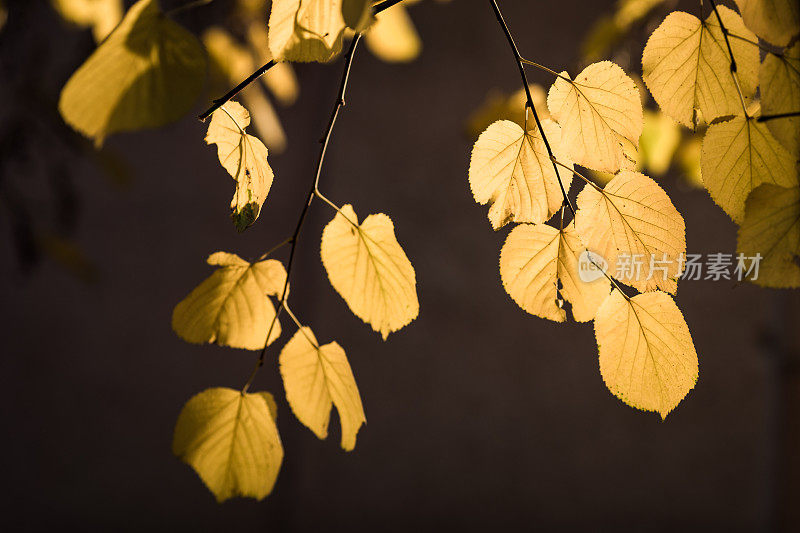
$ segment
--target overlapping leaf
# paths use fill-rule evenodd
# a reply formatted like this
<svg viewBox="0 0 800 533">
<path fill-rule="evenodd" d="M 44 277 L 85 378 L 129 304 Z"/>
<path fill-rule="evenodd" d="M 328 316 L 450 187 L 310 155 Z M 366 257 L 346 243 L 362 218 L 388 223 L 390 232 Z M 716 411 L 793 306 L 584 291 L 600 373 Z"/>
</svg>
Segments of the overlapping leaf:
<svg viewBox="0 0 800 533">
<path fill-rule="evenodd" d="M 794 159 L 772 136 L 766 124 L 739 116 L 729 121 L 711 125 L 704 138 L 701 156 L 701 167 L 703 182 L 714 200 L 735 222 L 740 223 L 744 215 L 745 201 L 749 192 L 763 183 L 770 183 L 788 187 L 797 184 L 797 172 Z"/>
<path fill-rule="evenodd" d="M 73 75 L 62 90 L 59 103 L 60 114 L 68 124 L 100 145 L 109 134 L 122 131 L 131 131 L 157 127 L 177 120 L 190 110 L 202 89 L 206 68 L 205 54 L 199 42 L 191 33 L 164 16 L 155 0 L 139 0 L 127 13 L 121 23 Z"/>
<path fill-rule="evenodd" d="M 572 172 L 560 167 L 557 175 L 540 133 L 535 124 L 530 124 L 527 132 L 513 122 L 504 120 L 493 123 L 481 134 L 473 147 L 469 171 L 469 181 L 475 200 L 481 204 L 491 203 L 488 216 L 495 231 L 510 221 L 538 223 L 548 220 L 562 206 L 563 196 L 559 183 L 559 177 L 565 191 L 569 190 L 572 178 Z M 551 147 L 557 159 L 563 163 L 571 166 L 563 148 L 560 126 L 550 120 L 544 120 L 542 124 Z"/>
<path fill-rule="evenodd" d="M 193 468 L 219 502 L 238 496 L 262 499 L 270 493 L 278 476 L 283 457 L 283 449 L 275 422 L 275 402 L 271 395 L 265 392 L 244 394 L 240 391 L 226 388 L 212 388 L 199 393 L 188 401 L 178 417 L 173 438 L 173 453 Z"/>
<path fill-rule="evenodd" d="M 335 405 L 339 414 L 342 432 L 341 441 L 342 448 L 349 452 L 355 447 L 357 431 L 366 420 L 359 392 L 351 369 L 344 350 L 335 342 L 319 346 L 311 329 L 304 327 L 295 334 L 282 350 L 279 359 L 281 372 L 288 402 L 298 419 L 321 439 L 327 438 L 331 408 Z"/>
<path fill-rule="evenodd" d="M 209 144 L 217 144 L 219 161 L 236 182 L 236 188 L 231 204 L 231 216 L 238 231 L 242 231 L 255 222 L 272 185 L 273 172 L 267 160 L 268 150 L 259 139 L 246 133 L 245 129 L 250 123 L 250 114 L 237 102 L 229 102 L 213 113 L 205 140 Z"/>
<path fill-rule="evenodd" d="M 383 61 L 392 62 L 408 62 L 419 56 L 422 48 L 422 42 L 407 10 L 401 3 L 382 12 L 376 16 L 376 21 L 365 35 L 367 46 L 371 52 Z"/>
<path fill-rule="evenodd" d="M 750 258 L 760 255 L 758 277 L 751 281 L 763 287 L 788 288 L 800 288 L 800 187 L 784 188 L 769 184 L 765 184 L 755 189 L 747 199 L 745 215 L 739 231 L 737 247 L 738 252 Z"/>
<path fill-rule="evenodd" d="M 642 56 L 643 79 L 662 111 L 686 127 L 695 128 L 701 119 L 709 123 L 714 119 L 743 113 L 735 83 L 730 71 L 730 57 L 719 25 L 713 12 L 702 22 L 693 15 L 677 11 L 669 14 L 658 28 L 650 36 Z M 744 96 L 748 98 L 754 96 L 758 81 L 759 54 L 758 47 L 739 39 L 730 38 L 730 42 L 736 62 L 738 79 Z M 746 28 L 739 15 L 724 6 L 718 6 L 721 19 L 729 31 L 745 39 L 756 40 L 756 36 Z"/>
<path fill-rule="evenodd" d="M 234 254 L 217 251 L 208 258 L 208 264 L 220 267 L 174 308 L 172 319 L 172 327 L 179 336 L 188 342 L 197 343 L 215 343 L 220 345 L 257 351 L 265 346 L 268 329 L 275 316 L 275 309 L 267 296 L 281 297 L 286 277 L 285 269 L 279 261 L 269 259 L 251 264 Z M 280 324 L 276 319 L 269 341 L 273 342 L 280 334 Z"/>
<path fill-rule="evenodd" d="M 793 47 L 787 50 L 780 56 L 773 54 L 766 54 L 759 71 L 761 98 L 761 113 L 767 115 L 786 113 L 800 111 L 800 43 L 796 43 Z M 771 120 L 765 124 L 776 139 L 797 159 L 800 154 L 800 117 L 795 116 Z"/>
<path fill-rule="evenodd" d="M 638 295 L 628 299 L 615 289 L 599 308 L 595 318 L 595 332 L 599 353 L 600 372 L 609 390 L 626 404 L 642 410 L 658 412 L 663 418 L 676 407 L 696 383 L 698 375 L 698 359 L 688 327 L 680 311 L 670 296 L 662 292 L 652 292 Z"/>
<path fill-rule="evenodd" d="M 341 51 L 344 31 L 346 27 L 342 12 L 342 0 L 273 0 L 269 22 L 269 47 L 273 57 L 279 60 L 306 62 L 327 62 Z"/>
<path fill-rule="evenodd" d="M 792 39 L 800 33 L 800 7 L 796 0 L 735 0 L 746 25 L 761 38 L 777 46 L 787 46 Z"/>
<path fill-rule="evenodd" d="M 571 225 L 559 231 L 551 226 L 543 224 L 531 225 L 522 223 L 510 232 L 501 251 L 500 260 L 500 273 L 505 290 L 520 307 L 531 314 L 559 322 L 566 321 L 566 312 L 562 304 L 562 296 L 571 303 L 573 316 L 576 321 L 583 322 L 592 319 L 597 309 L 610 291 L 611 286 L 605 275 L 588 282 L 583 281 L 579 273 L 579 259 L 585 248 Z"/>
<path fill-rule="evenodd" d="M 547 102 L 552 116 L 562 128 L 562 141 L 564 148 L 574 162 L 583 166 L 600 171 L 615 172 L 620 169 L 631 169 L 635 167 L 637 148 L 643 125 L 643 115 L 640 95 L 636 85 L 619 66 L 609 61 L 590 64 L 571 82 L 566 72 L 562 72 L 550 89 Z"/>
<path fill-rule="evenodd" d="M 393 222 L 383 213 L 370 215 L 360 225 L 352 206 L 347 204 L 323 230 L 321 246 L 321 258 L 333 287 L 345 300 L 353 313 L 367 323 L 386 340 L 389 333 L 400 329 L 412 321 L 418 315 L 419 307 L 416 290 L 416 279 L 413 267 L 395 237 Z"/>
<path fill-rule="evenodd" d="M 642 292 L 660 289 L 674 294 L 684 265 L 682 258 L 686 251 L 685 222 L 666 194 L 656 182 L 642 174 L 630 171 L 622 171 L 602 189 L 586 186 L 577 198 L 578 211 L 575 219 L 577 232 L 590 251 L 599 255 L 608 263 L 608 274 Z"/>
</svg>

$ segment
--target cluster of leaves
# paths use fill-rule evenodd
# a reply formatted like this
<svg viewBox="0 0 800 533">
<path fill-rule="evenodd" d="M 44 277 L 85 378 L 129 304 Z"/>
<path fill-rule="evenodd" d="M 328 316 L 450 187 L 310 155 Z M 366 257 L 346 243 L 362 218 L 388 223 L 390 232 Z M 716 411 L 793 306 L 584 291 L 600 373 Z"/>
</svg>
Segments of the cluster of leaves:
<svg viewBox="0 0 800 533">
<path fill-rule="evenodd" d="M 796 41 L 800 28 L 800 8 L 790 0 L 768 2 L 737 0 L 742 16 L 727 7 L 715 5 L 704 21 L 683 11 L 670 13 L 648 40 L 642 57 L 643 79 L 662 111 L 680 124 L 693 129 L 705 121 L 708 125 L 702 144 L 700 164 L 702 181 L 716 203 L 740 226 L 737 251 L 746 255 L 762 254 L 759 278 L 753 282 L 766 287 L 800 287 L 800 198 L 797 167 L 800 154 L 800 116 L 769 117 L 800 110 L 800 45 Z M 764 59 L 760 62 L 760 50 L 764 51 Z"/>
<path fill-rule="evenodd" d="M 637 85 L 616 64 L 606 61 L 589 65 L 573 79 L 565 72 L 559 73 L 546 98 L 549 117 L 541 121 L 542 129 L 526 120 L 524 128 L 508 119 L 494 122 L 479 136 L 473 148 L 468 179 L 477 203 L 490 204 L 489 221 L 496 231 L 509 222 L 520 223 L 509 234 L 500 253 L 500 273 L 505 290 L 522 309 L 534 315 L 559 322 L 567 320 L 568 310 L 577 322 L 593 320 L 600 354 L 600 372 L 611 392 L 630 405 L 666 416 L 696 383 L 698 368 L 697 355 L 687 326 L 671 295 L 675 293 L 683 265 L 681 258 L 686 249 L 684 220 L 655 180 L 635 171 L 638 141 L 643 129 L 643 111 Z M 619 257 L 636 255 L 663 258 L 664 276 L 649 272 L 650 264 L 642 264 L 641 276 L 613 279 Z M 592 281 L 583 281 L 578 269 L 581 255 L 589 252 L 607 260 L 607 274 Z M 563 223 L 573 174 L 587 183 L 578 197 L 573 223 Z M 575 169 L 574 164 L 615 175 L 602 189 Z M 632 297 L 626 295 L 618 281 L 643 293 Z M 551 159 L 545 138 L 553 151 Z"/>
</svg>

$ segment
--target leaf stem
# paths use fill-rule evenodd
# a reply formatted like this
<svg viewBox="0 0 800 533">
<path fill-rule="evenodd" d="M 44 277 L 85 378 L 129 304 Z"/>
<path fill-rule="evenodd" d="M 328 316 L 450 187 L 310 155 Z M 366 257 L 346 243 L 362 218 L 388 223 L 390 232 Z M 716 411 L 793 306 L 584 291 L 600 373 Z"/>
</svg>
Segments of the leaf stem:
<svg viewBox="0 0 800 533">
<path fill-rule="evenodd" d="M 518 49 L 500 10 L 496 0 L 488 0 L 493 10 L 498 23 L 501 27 L 515 58 L 526 96 L 526 107 L 532 111 L 535 121 L 551 160 L 556 159 L 544 131 L 533 101 L 524 67 L 525 61 Z M 563 203 L 568 206 L 573 216 L 575 216 L 575 210 L 569 198 L 561 180 L 557 167 L 553 160 L 553 167 L 555 171 L 563 197 Z"/>
<path fill-rule="evenodd" d="M 340 110 L 345 104 L 345 96 L 355 50 L 362 37 L 362 33 L 356 33 L 344 58 L 344 67 L 337 98 L 334 104 L 331 114 L 322 142 L 318 158 L 316 171 L 307 195 L 306 200 L 298 218 L 293 234 L 287 241 L 290 246 L 286 269 L 286 279 L 277 310 L 268 330 L 267 342 L 281 312 L 286 306 L 288 288 L 294 262 L 298 238 L 307 217 L 307 213 L 314 199 L 318 194 L 318 188 L 326 152 Z M 247 391 L 261 366 L 263 366 L 268 345 L 266 344 L 260 353 L 254 368 L 243 388 L 243 392 Z"/>
</svg>

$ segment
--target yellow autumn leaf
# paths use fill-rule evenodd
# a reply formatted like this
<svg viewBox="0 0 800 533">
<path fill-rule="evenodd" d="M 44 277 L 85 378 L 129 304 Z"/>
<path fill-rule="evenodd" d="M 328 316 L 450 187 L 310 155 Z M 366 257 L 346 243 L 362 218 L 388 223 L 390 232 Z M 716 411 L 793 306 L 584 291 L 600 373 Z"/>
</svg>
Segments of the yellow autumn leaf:
<svg viewBox="0 0 800 533">
<path fill-rule="evenodd" d="M 172 447 L 173 453 L 194 469 L 219 502 L 238 496 L 262 499 L 271 492 L 277 478 L 283 458 L 283 450 L 275 420 L 275 401 L 269 393 L 247 393 L 227 388 L 210 388 L 196 395 L 189 400 L 180 413 L 175 428 Z"/>
<path fill-rule="evenodd" d="M 669 169 L 676 151 L 681 143 L 681 131 L 677 123 L 663 113 L 646 110 L 644 116 L 644 127 L 639 142 L 640 166 L 652 174 L 657 176 L 665 174 Z"/>
<path fill-rule="evenodd" d="M 101 42 L 115 27 L 123 17 L 124 6 L 122 0 L 50 0 L 53 6 L 64 20 L 81 27 L 91 27 L 96 42 Z"/>
<path fill-rule="evenodd" d="M 279 358 L 280 370 L 288 402 L 296 417 L 320 439 L 327 439 L 331 408 L 336 405 L 341 425 L 341 447 L 347 451 L 353 450 L 356 443 L 356 436 L 361 426 L 366 420 L 359 392 L 345 352 L 339 344 L 333 342 L 320 346 L 310 328 L 303 327 L 290 339 L 281 352 Z"/>
<path fill-rule="evenodd" d="M 713 12 L 703 22 L 688 13 L 676 11 L 669 14 L 648 40 L 642 56 L 643 79 L 662 111 L 683 125 L 694 129 L 701 120 L 708 122 L 718 118 L 743 113 L 735 83 L 730 72 L 730 57 L 719 25 Z M 730 43 L 737 65 L 737 76 L 745 98 L 753 97 L 758 83 L 759 52 L 757 47 L 740 39 L 731 38 Z M 756 36 L 745 27 L 740 16 L 726 6 L 717 6 L 725 27 L 731 32 L 745 39 L 756 40 Z"/>
<path fill-rule="evenodd" d="M 745 24 L 761 38 L 776 46 L 787 46 L 794 36 L 800 35 L 800 7 L 796 0 L 735 0 Z"/>
<path fill-rule="evenodd" d="M 399 330 L 417 317 L 419 310 L 414 269 L 395 237 L 393 222 L 383 213 L 369 215 L 360 225 L 352 206 L 347 204 L 324 229 L 321 244 L 321 258 L 333 287 L 344 299 L 353 313 L 367 323 L 386 340 L 389 333 Z"/>
<path fill-rule="evenodd" d="M 269 22 L 269 48 L 274 58 L 280 60 L 303 62 L 327 62 L 341 51 L 344 31 L 346 27 L 342 12 L 342 0 L 273 0 Z"/>
<path fill-rule="evenodd" d="M 671 297 L 664 292 L 652 292 L 638 295 L 628 299 L 618 290 L 614 290 L 597 311 L 594 327 L 598 346 L 600 371 L 604 381 L 611 392 L 626 404 L 638 409 L 658 412 L 663 419 L 673 410 L 695 385 L 698 377 L 698 360 L 690 332 L 682 314 Z"/>
<path fill-rule="evenodd" d="M 702 139 L 699 134 L 692 132 L 690 135 L 684 138 L 676 154 L 676 159 L 683 172 L 684 181 L 693 188 L 705 188 L 702 178 L 700 161 L 701 162 Z"/>
<path fill-rule="evenodd" d="M 221 107 L 213 113 L 205 140 L 209 144 L 217 144 L 219 161 L 236 182 L 235 194 L 231 202 L 231 216 L 238 231 L 242 231 L 255 222 L 272 185 L 273 172 L 267 161 L 268 151 L 262 142 L 255 137 L 246 133 L 245 129 L 250 123 L 249 113 L 238 103 L 231 101 Z"/>
<path fill-rule="evenodd" d="M 206 59 L 202 46 L 192 34 L 166 17 L 161 11 L 156 0 L 141 0 L 132 6 L 120 24 L 72 76 L 61 92 L 59 106 L 60 114 L 70 126 L 90 138 L 99 146 L 108 135 L 122 131 L 132 131 L 161 126 L 179 119 L 192 108 L 203 86 L 206 72 Z"/>
<path fill-rule="evenodd" d="M 797 183 L 797 171 L 793 157 L 774 139 L 765 123 L 759 123 L 754 118 L 746 119 L 740 115 L 729 121 L 710 125 L 703 141 L 701 156 L 701 171 L 704 184 L 714 200 L 735 222 L 740 223 L 744 216 L 746 198 L 751 191 L 763 183 L 769 183 L 789 187 Z"/>
<path fill-rule="evenodd" d="M 264 347 L 268 330 L 275 316 L 275 309 L 268 296 L 281 297 L 286 277 L 285 269 L 279 261 L 270 259 L 251 264 L 233 253 L 217 252 L 208 257 L 208 264 L 220 267 L 175 307 L 172 317 L 172 327 L 181 338 L 192 343 L 214 343 L 219 345 L 258 351 Z M 280 323 L 276 320 L 269 339 L 270 344 L 280 336 Z"/>
<path fill-rule="evenodd" d="M 373 0 L 342 0 L 342 11 L 343 19 L 347 27 L 357 32 L 361 32 L 367 29 L 373 22 L 375 18 L 372 13 Z"/>
<path fill-rule="evenodd" d="M 761 112 L 766 115 L 786 113 L 800 111 L 800 43 L 796 43 L 793 47 L 787 50 L 780 56 L 768 53 L 761 65 L 759 73 L 761 96 Z M 776 139 L 797 159 L 800 154 L 800 117 L 795 116 L 775 119 L 766 122 L 767 127 Z"/>
<path fill-rule="evenodd" d="M 579 259 L 585 249 L 571 224 L 560 231 L 546 224 L 522 224 L 515 227 L 508 235 L 500 255 L 500 273 L 505 290 L 522 309 L 531 314 L 558 322 L 566 321 L 566 312 L 561 302 L 562 297 L 571 303 L 573 318 L 580 323 L 591 320 L 600 304 L 610 293 L 611 285 L 607 278 L 601 274 L 598 278 L 588 282 L 583 281 L 579 273 Z"/>
<path fill-rule="evenodd" d="M 270 90 L 279 103 L 283 105 L 291 105 L 297 100 L 299 93 L 299 84 L 293 68 L 290 63 L 281 62 L 275 64 L 265 73 L 259 79 L 266 88 Z M 247 41 L 260 64 L 265 64 L 273 59 L 269 46 L 268 28 L 259 20 L 254 20 L 247 26 Z"/>
<path fill-rule="evenodd" d="M 636 153 L 643 126 L 643 114 L 641 100 L 636 84 L 619 66 L 608 60 L 588 65 L 574 80 L 569 81 L 568 73 L 562 72 L 550 89 L 547 102 L 552 116 L 562 128 L 562 143 L 567 153 L 575 163 L 596 170 L 614 172 L 620 169 L 631 169 L 635 167 Z"/>
<path fill-rule="evenodd" d="M 422 42 L 408 12 L 403 5 L 398 4 L 382 12 L 376 16 L 376 21 L 365 35 L 367 46 L 372 53 L 380 59 L 387 62 L 410 62 L 420 55 L 422 47 Z"/>
<path fill-rule="evenodd" d="M 761 256 L 758 277 L 752 280 L 757 285 L 776 288 L 800 288 L 800 190 L 798 186 L 787 188 L 766 184 L 755 189 L 747 199 L 745 215 L 738 233 L 737 251 L 747 257 Z"/>
<path fill-rule="evenodd" d="M 591 253 L 599 254 L 608 264 L 608 275 L 642 292 L 660 289 L 674 294 L 677 289 L 677 280 L 681 275 L 684 264 L 682 259 L 686 251 L 685 222 L 666 193 L 654 180 L 638 172 L 621 171 L 602 189 L 587 185 L 577 197 L 576 230 Z"/>
<path fill-rule="evenodd" d="M 469 170 L 469 182 L 475 200 L 480 204 L 491 203 L 488 216 L 492 226 L 496 231 L 509 222 L 521 222 L 540 223 L 549 219 L 562 206 L 563 196 L 559 182 L 559 176 L 565 191 L 569 190 L 572 178 L 572 172 L 560 166 L 557 175 L 537 126 L 530 121 L 527 132 L 515 123 L 504 120 L 493 123 L 479 137 L 473 147 Z M 561 128 L 552 120 L 544 120 L 541 125 L 557 159 L 567 166 L 572 166 L 563 148 Z"/>
</svg>

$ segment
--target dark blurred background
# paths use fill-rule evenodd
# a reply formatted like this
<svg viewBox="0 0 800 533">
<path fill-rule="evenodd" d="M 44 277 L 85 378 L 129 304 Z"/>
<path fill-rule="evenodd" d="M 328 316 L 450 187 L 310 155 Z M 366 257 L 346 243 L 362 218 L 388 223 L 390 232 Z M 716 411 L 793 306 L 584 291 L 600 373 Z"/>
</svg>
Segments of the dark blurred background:
<svg viewBox="0 0 800 533">
<path fill-rule="evenodd" d="M 241 387 L 254 363 L 255 353 L 183 343 L 170 329 L 171 308 L 212 270 L 203 262 L 210 251 L 225 250 L 254 258 L 290 233 L 314 168 L 319 139 L 335 95 L 342 64 L 297 66 L 301 99 L 281 112 L 289 150 L 270 159 L 276 178 L 259 222 L 237 235 L 227 215 L 232 183 L 203 139 L 206 127 L 191 116 L 159 131 L 113 136 L 103 151 L 114 158 L 99 165 L 63 128 L 54 106 L 61 86 L 94 47 L 90 34 L 65 27 L 44 0 L 7 3 L 11 14 L 0 36 L 0 127 L 4 133 L 0 226 L 0 409 L 2 413 L 2 522 L 8 531 L 77 527 L 86 530 L 428 531 L 450 526 L 466 531 L 510 529 L 745 531 L 793 530 L 798 525 L 798 396 L 796 363 L 800 341 L 800 295 L 726 282 L 684 281 L 676 297 L 692 332 L 701 364 L 698 385 L 666 420 L 625 406 L 608 392 L 600 376 L 591 324 L 555 324 L 523 313 L 502 290 L 497 256 L 508 229 L 492 232 L 483 207 L 473 201 L 466 178 L 471 144 L 463 123 L 494 87 L 513 92 L 520 86 L 515 65 L 487 1 L 473 0 L 418 4 L 410 10 L 425 46 L 420 59 L 407 65 L 387 65 L 360 49 L 354 63 L 346 107 L 335 130 L 322 181 L 323 192 L 336 203 L 352 203 L 360 216 L 385 211 L 394 219 L 398 237 L 416 268 L 421 314 L 411 325 L 383 341 L 350 312 L 329 284 L 319 258 L 319 237 L 332 212 L 316 203 L 301 240 L 293 282 L 292 307 L 324 343 L 335 339 L 346 349 L 363 398 L 368 421 L 352 454 L 339 449 L 337 420 L 327 441 L 320 441 L 293 417 L 282 394 L 275 345 L 254 386 L 275 393 L 286 456 L 274 493 L 264 501 L 236 500 L 219 506 L 192 470 L 170 454 L 173 424 L 185 400 L 209 386 Z M 613 1 L 500 2 L 523 55 L 557 69 L 577 70 L 580 39 Z M 702 190 L 688 188 L 676 173 L 660 180 L 686 221 L 689 253 L 735 252 L 735 226 Z M 180 16 L 179 20 L 196 30 L 225 10 L 225 0 Z M 620 52 L 632 58 L 625 68 L 637 73 L 646 27 Z M 63 239 L 26 235 L 26 225 Z M 547 85 L 551 80 L 531 70 L 530 79 Z M 105 172 L 113 162 L 130 171 Z"/>
</svg>

